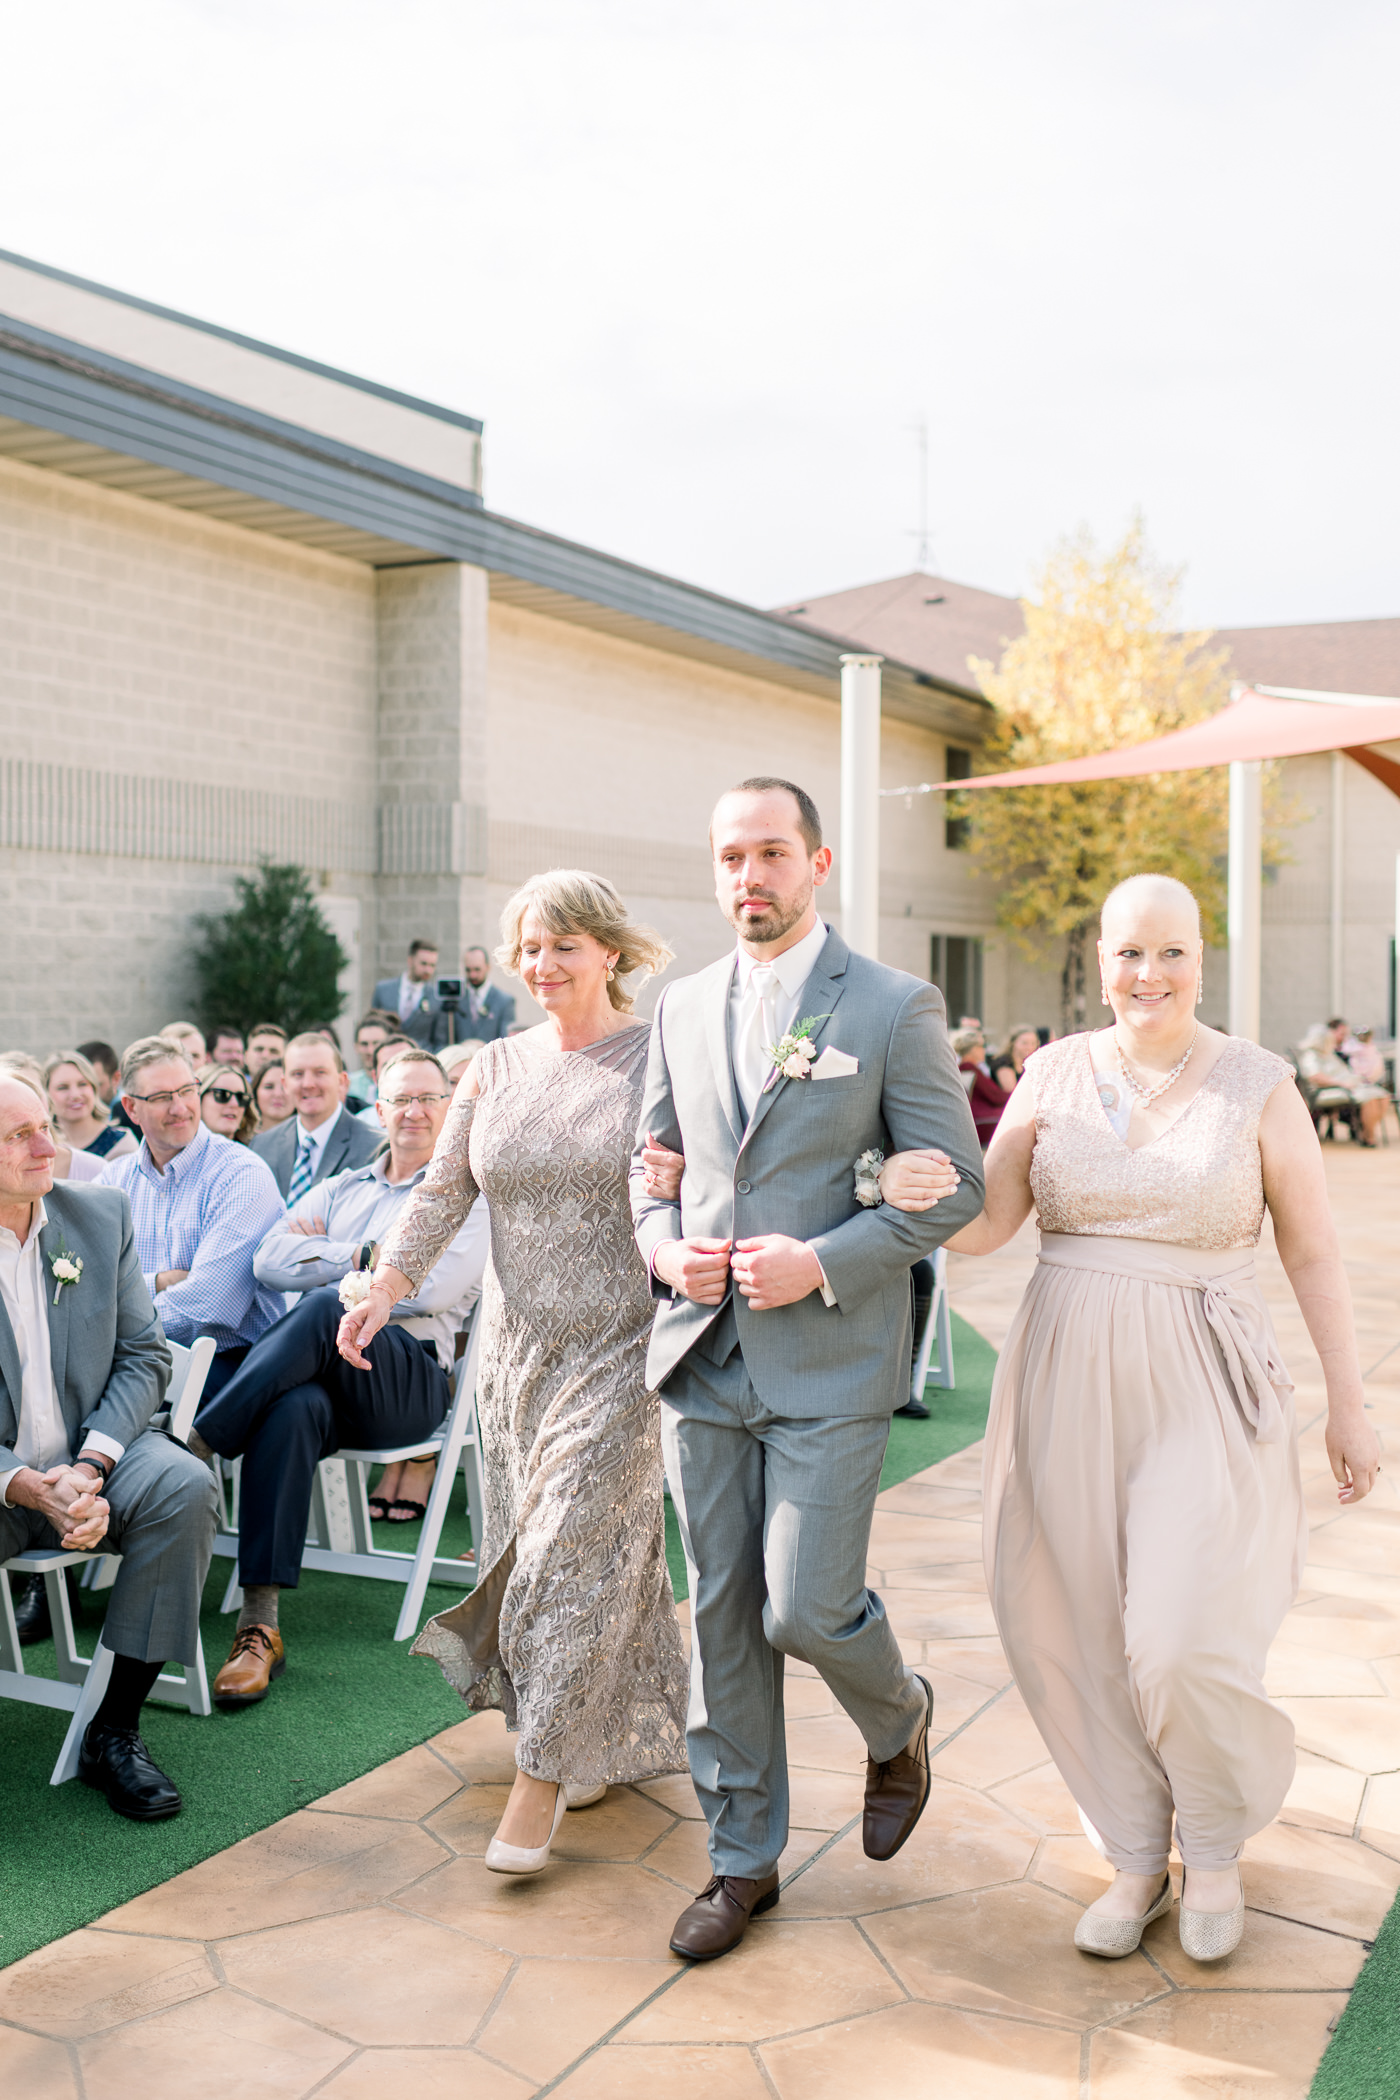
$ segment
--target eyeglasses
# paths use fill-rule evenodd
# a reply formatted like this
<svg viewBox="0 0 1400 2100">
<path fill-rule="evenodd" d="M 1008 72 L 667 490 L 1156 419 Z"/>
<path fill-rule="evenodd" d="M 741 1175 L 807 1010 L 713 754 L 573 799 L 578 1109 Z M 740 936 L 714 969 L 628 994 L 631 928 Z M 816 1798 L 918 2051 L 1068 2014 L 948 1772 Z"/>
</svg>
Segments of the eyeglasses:
<svg viewBox="0 0 1400 2100">
<path fill-rule="evenodd" d="M 405 1109 L 416 1106 L 427 1108 L 434 1103 L 449 1099 L 449 1095 L 442 1092 L 404 1097 L 380 1097 L 385 1108 Z"/>
<path fill-rule="evenodd" d="M 190 1102 L 198 1098 L 199 1089 L 197 1083 L 191 1082 L 185 1086 L 174 1090 L 156 1093 L 148 1096 L 133 1095 L 129 1097 L 144 1104 L 165 1108 L 177 1101 Z"/>
<path fill-rule="evenodd" d="M 246 1092 L 225 1088 L 210 1088 L 205 1098 L 211 1099 L 219 1105 L 226 1106 L 234 1104 L 247 1105 L 249 1097 Z M 169 1098 L 167 1097 L 151 1097 L 155 1098 Z"/>
</svg>

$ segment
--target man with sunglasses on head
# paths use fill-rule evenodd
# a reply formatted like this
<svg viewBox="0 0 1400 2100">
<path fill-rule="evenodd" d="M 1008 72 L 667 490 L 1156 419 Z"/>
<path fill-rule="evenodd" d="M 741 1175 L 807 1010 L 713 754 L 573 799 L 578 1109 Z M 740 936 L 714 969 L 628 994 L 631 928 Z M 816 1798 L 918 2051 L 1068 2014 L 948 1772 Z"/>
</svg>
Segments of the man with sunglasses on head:
<svg viewBox="0 0 1400 2100">
<path fill-rule="evenodd" d="M 282 1314 L 282 1299 L 253 1276 L 253 1254 L 284 1208 L 271 1169 L 246 1147 L 228 1143 L 202 1123 L 199 1084 L 185 1054 L 175 1041 L 155 1036 L 138 1040 L 122 1053 L 122 1104 L 143 1141 L 135 1153 L 107 1163 L 97 1181 L 124 1190 L 130 1203 L 139 1263 L 167 1338 L 187 1347 L 201 1336 L 212 1336 L 217 1347 L 205 1385 L 206 1394 L 218 1390 L 240 1364 L 249 1347 Z"/>
<path fill-rule="evenodd" d="M 387 1069 L 375 1111 L 387 1144 L 370 1164 L 342 1172 L 305 1192 L 263 1240 L 253 1263 L 260 1284 L 305 1295 L 249 1352 L 239 1372 L 197 1414 L 189 1443 L 199 1456 L 241 1457 L 239 1577 L 245 1597 L 231 1653 L 212 1689 L 216 1704 L 232 1708 L 260 1701 L 286 1665 L 278 1615 L 280 1591 L 298 1586 L 316 1465 L 342 1448 L 410 1447 L 433 1436 L 449 1410 L 455 1338 L 479 1294 L 489 1246 L 489 1218 L 479 1201 L 414 1298 L 401 1301 L 390 1324 L 376 1339 L 368 1373 L 349 1366 L 336 1350 L 342 1277 L 372 1268 L 379 1249 L 428 1167 L 452 1098 L 452 1086 L 435 1056 L 413 1045 Z"/>
</svg>

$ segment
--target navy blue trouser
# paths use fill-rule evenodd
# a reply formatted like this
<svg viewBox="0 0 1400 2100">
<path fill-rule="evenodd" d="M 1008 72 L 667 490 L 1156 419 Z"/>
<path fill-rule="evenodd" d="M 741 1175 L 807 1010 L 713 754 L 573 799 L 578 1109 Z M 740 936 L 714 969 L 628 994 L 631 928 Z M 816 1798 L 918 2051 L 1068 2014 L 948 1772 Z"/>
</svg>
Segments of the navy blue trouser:
<svg viewBox="0 0 1400 2100">
<path fill-rule="evenodd" d="M 242 1455 L 239 1571 L 242 1584 L 298 1586 L 316 1465 L 342 1448 L 395 1447 L 430 1437 L 442 1423 L 450 1402 L 450 1385 L 433 1347 L 393 1325 L 381 1330 L 367 1350 L 372 1370 L 361 1371 L 341 1359 L 334 1344 L 343 1309 L 334 1285 L 313 1290 L 261 1337 L 223 1388 L 200 1408 L 194 1425 L 205 1442 L 223 1457 Z"/>
</svg>

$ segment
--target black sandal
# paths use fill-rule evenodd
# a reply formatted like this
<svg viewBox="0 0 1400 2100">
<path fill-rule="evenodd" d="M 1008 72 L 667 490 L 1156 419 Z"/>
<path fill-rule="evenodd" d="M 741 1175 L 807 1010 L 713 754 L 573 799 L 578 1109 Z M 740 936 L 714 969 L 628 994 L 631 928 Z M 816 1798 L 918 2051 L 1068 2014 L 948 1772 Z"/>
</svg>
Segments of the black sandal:
<svg viewBox="0 0 1400 2100">
<path fill-rule="evenodd" d="M 422 1521 L 426 1518 L 427 1510 L 426 1503 L 404 1498 L 396 1498 L 387 1505 L 388 1521 L 395 1524 L 405 1524 Z M 401 1511 L 409 1513 L 401 1516 L 394 1513 Z"/>
<path fill-rule="evenodd" d="M 375 1522 L 384 1521 L 387 1517 L 391 1504 L 389 1500 L 378 1494 L 367 1496 L 367 1504 L 371 1520 Z"/>
</svg>

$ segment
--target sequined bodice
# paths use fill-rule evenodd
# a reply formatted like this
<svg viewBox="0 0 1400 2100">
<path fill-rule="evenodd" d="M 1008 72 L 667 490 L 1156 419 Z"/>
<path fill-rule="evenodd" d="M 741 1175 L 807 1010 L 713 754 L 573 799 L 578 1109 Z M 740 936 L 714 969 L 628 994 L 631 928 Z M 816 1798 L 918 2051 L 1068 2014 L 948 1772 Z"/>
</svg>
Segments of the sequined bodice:
<svg viewBox="0 0 1400 2100">
<path fill-rule="evenodd" d="M 1265 1104 L 1277 1085 L 1293 1076 L 1285 1060 L 1242 1038 L 1231 1038 L 1196 1095 L 1162 1134 L 1148 1144 L 1131 1150 L 1113 1131 L 1097 1091 L 1088 1038 L 1081 1034 L 1042 1047 L 1026 1064 L 1035 1099 L 1035 1137 L 1030 1180 L 1042 1231 L 1153 1240 L 1202 1249 L 1246 1248 L 1257 1244 L 1265 1211 L 1257 1128 Z"/>
</svg>

